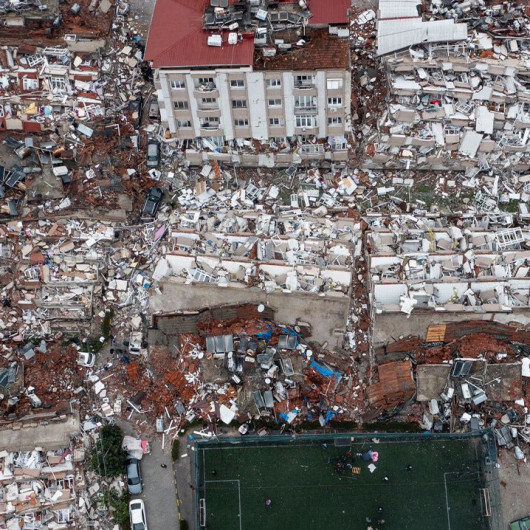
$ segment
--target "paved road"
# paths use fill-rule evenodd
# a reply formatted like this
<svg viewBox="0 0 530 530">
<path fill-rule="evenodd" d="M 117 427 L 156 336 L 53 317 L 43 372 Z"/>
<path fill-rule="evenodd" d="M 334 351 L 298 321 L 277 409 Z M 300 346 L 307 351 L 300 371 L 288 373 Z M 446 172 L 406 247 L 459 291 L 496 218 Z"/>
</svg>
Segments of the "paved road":
<svg viewBox="0 0 530 530">
<path fill-rule="evenodd" d="M 180 457 L 175 464 L 175 469 L 178 492 L 179 497 L 181 518 L 188 521 L 190 529 L 195 528 L 193 523 L 195 519 L 194 508 L 195 491 L 191 486 L 195 484 L 192 478 L 192 471 L 194 464 L 194 453 L 191 447 L 188 443 L 187 436 L 179 437 L 180 445 L 179 449 Z"/>
<path fill-rule="evenodd" d="M 143 479 L 143 492 L 140 497 L 144 500 L 146 511 L 147 522 L 150 530 L 173 530 L 179 528 L 179 523 L 176 493 L 170 451 L 166 445 L 163 453 L 159 442 L 156 440 L 151 443 L 151 455 L 145 455 L 142 460 L 141 467 Z M 160 464 L 165 464 L 167 468 L 162 468 Z"/>
</svg>

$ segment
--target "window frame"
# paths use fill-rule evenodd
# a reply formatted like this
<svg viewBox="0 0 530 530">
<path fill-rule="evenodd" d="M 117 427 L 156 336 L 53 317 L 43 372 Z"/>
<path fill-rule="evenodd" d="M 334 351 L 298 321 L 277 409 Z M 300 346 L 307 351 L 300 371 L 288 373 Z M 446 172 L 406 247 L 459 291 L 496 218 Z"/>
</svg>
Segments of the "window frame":
<svg viewBox="0 0 530 530">
<path fill-rule="evenodd" d="M 173 101 L 173 106 L 174 110 L 180 111 L 181 110 L 189 110 L 189 105 L 188 101 L 183 100 L 179 100 L 177 101 Z"/>
<path fill-rule="evenodd" d="M 234 120 L 234 126 L 237 128 L 242 128 L 249 127 L 249 122 L 247 118 L 238 118 Z M 239 122 L 244 122 L 242 123 L 237 123 Z"/>
<path fill-rule="evenodd" d="M 281 88 L 282 84 L 282 82 L 281 78 L 269 78 L 271 79 L 266 79 L 266 88 L 270 89 Z"/>
<path fill-rule="evenodd" d="M 344 82 L 342 78 L 330 78 L 326 79 L 326 88 L 329 90 L 342 90 L 343 88 Z M 337 86 L 334 85 L 336 84 Z"/>
<path fill-rule="evenodd" d="M 231 100 L 232 104 L 232 109 L 246 109 L 247 107 L 247 100 L 243 99 L 233 99 Z"/>
<path fill-rule="evenodd" d="M 342 107 L 343 103 L 342 100 L 342 96 L 335 96 L 333 97 L 328 97 L 328 107 Z"/>
<path fill-rule="evenodd" d="M 343 118 L 340 116 L 331 116 L 329 117 L 328 118 L 328 127 L 338 126 L 343 125 Z"/>
</svg>

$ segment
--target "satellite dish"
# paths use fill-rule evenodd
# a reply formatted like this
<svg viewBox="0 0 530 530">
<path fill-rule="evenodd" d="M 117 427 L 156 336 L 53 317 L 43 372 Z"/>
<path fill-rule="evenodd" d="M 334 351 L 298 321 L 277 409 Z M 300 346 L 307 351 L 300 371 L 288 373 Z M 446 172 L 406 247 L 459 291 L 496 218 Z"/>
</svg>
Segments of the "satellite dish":
<svg viewBox="0 0 530 530">
<path fill-rule="evenodd" d="M 261 313 L 265 310 L 265 306 L 263 304 L 259 304 L 257 310 L 260 314 Z"/>
</svg>

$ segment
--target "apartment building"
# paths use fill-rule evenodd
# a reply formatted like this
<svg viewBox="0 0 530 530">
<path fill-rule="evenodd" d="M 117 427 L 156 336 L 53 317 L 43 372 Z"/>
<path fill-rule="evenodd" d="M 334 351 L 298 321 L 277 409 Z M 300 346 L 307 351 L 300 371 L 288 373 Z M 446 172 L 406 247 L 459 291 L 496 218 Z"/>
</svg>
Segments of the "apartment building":
<svg viewBox="0 0 530 530">
<path fill-rule="evenodd" d="M 348 0 L 336 0 L 330 4 L 324 0 L 293 2 L 258 0 L 241 0 L 237 2 L 222 0 L 157 0 L 149 35 L 145 56 L 153 65 L 162 123 L 172 137 L 182 141 L 199 139 L 202 147 L 221 148 L 228 144 L 243 146 L 245 140 L 257 140 L 280 149 L 291 146 L 293 139 L 302 151 L 341 151 L 345 153 L 351 126 L 351 76 L 349 66 Z"/>
</svg>

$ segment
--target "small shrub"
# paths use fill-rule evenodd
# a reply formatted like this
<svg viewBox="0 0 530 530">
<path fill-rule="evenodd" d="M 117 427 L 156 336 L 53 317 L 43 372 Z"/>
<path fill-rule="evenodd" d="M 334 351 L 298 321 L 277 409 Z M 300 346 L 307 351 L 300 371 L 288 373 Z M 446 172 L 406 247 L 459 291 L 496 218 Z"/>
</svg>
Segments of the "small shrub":
<svg viewBox="0 0 530 530">
<path fill-rule="evenodd" d="M 178 439 L 174 439 L 172 445 L 172 460 L 174 461 L 178 460 L 179 456 L 180 441 Z"/>
<path fill-rule="evenodd" d="M 103 319 L 102 326 L 102 335 L 107 342 L 110 337 L 112 325 L 112 319 L 114 315 L 114 313 L 113 309 L 112 309 L 105 311 L 105 315 Z"/>
<path fill-rule="evenodd" d="M 113 488 L 105 492 L 105 503 L 111 510 L 112 516 L 119 525 L 122 530 L 130 530 L 129 506 L 130 496 L 129 491 L 125 490 L 120 495 L 116 489 Z"/>
</svg>

